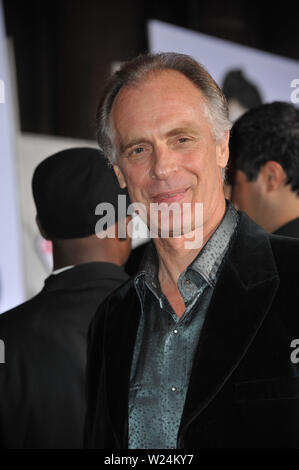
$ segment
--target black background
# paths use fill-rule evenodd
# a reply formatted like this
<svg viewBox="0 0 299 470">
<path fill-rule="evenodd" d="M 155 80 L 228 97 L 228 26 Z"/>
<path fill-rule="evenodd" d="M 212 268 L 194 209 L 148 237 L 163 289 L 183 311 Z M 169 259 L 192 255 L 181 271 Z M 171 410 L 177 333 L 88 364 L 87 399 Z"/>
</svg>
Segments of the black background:
<svg viewBox="0 0 299 470">
<path fill-rule="evenodd" d="M 17 73 L 18 96 L 20 107 L 21 125 L 22 131 L 85 138 L 94 138 L 94 117 L 97 104 L 112 62 L 126 60 L 139 53 L 147 51 L 146 23 L 148 19 L 158 19 L 174 24 L 292 58 L 299 59 L 299 30 L 296 4 L 284 2 L 279 5 L 255 0 L 248 1 L 200 0 L 30 0 L 23 1 L 4 0 L 4 5 L 7 33 L 13 40 Z"/>
</svg>

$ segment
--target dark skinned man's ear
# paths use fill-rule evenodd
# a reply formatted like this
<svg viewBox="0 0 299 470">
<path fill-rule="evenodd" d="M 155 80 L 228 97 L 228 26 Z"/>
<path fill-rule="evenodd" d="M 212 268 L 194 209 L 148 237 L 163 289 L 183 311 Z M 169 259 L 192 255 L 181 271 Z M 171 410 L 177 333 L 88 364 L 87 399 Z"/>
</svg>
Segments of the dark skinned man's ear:
<svg viewBox="0 0 299 470">
<path fill-rule="evenodd" d="M 38 217 L 38 215 L 36 215 L 36 223 L 38 227 L 40 233 L 43 238 L 47 240 L 50 240 L 49 236 L 47 235 L 42 226 Z"/>
</svg>

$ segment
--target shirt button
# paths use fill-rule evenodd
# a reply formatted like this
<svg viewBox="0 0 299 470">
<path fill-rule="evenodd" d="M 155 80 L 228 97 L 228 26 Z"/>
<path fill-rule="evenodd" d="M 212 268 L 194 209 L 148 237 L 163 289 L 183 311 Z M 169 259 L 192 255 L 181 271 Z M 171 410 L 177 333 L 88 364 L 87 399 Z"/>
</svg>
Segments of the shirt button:
<svg viewBox="0 0 299 470">
<path fill-rule="evenodd" d="M 176 387 L 174 386 L 172 386 L 171 389 L 174 393 L 176 391 Z"/>
<path fill-rule="evenodd" d="M 190 284 L 190 280 L 188 279 L 186 279 L 185 282 L 186 285 L 189 285 Z"/>
<path fill-rule="evenodd" d="M 176 329 L 172 331 L 174 332 L 172 333 L 177 334 L 178 332 L 178 330 Z"/>
</svg>

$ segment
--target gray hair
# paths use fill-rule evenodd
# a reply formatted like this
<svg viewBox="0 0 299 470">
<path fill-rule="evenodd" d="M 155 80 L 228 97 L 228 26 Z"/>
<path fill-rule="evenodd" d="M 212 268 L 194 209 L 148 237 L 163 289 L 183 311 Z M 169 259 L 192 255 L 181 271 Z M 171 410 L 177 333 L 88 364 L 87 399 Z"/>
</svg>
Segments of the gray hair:
<svg viewBox="0 0 299 470">
<path fill-rule="evenodd" d="M 191 57 L 183 54 L 168 52 L 169 53 L 149 54 L 140 55 L 130 61 L 126 62 L 123 66 L 110 77 L 96 116 L 97 139 L 100 146 L 112 164 L 116 163 L 116 154 L 113 142 L 114 137 L 109 120 L 113 104 L 118 94 L 123 87 L 128 86 L 134 86 L 143 80 L 152 72 L 166 70 L 172 70 L 180 72 L 184 75 L 203 93 L 205 100 L 205 109 L 206 115 L 211 124 L 214 137 L 217 142 L 224 137 L 224 133 L 230 130 L 232 125 L 228 117 L 228 107 L 226 99 L 221 90 L 214 80 L 204 67 Z M 224 171 L 222 175 L 224 179 Z"/>
</svg>

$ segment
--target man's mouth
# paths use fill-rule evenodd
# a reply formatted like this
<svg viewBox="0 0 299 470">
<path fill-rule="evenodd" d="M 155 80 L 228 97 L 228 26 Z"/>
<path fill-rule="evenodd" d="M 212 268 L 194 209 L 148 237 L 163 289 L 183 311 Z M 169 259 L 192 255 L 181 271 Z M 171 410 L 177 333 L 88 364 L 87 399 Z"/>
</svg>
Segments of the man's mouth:
<svg viewBox="0 0 299 470">
<path fill-rule="evenodd" d="M 174 202 L 179 201 L 184 198 L 187 191 L 188 191 L 189 187 L 188 188 L 178 189 L 170 191 L 158 193 L 151 197 L 153 201 L 154 202 L 158 203 L 165 202 Z"/>
</svg>

